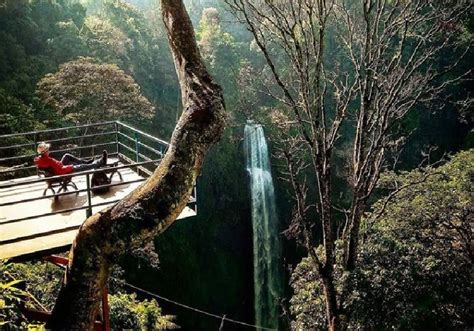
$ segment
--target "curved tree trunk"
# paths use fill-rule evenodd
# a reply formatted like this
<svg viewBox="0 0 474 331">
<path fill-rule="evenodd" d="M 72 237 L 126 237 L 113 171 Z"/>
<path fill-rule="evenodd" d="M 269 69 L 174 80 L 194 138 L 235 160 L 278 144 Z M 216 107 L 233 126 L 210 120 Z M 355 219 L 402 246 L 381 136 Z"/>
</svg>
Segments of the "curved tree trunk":
<svg viewBox="0 0 474 331">
<path fill-rule="evenodd" d="M 207 71 L 199 53 L 190 19 L 181 0 L 162 0 L 162 12 L 180 84 L 184 111 L 174 131 L 169 149 L 159 166 L 151 177 L 141 186 L 117 204 L 88 218 L 81 228 L 72 246 L 65 285 L 58 296 L 48 328 L 56 330 L 92 330 L 94 321 L 99 312 L 101 291 L 106 284 L 110 271 L 110 267 L 118 256 L 132 247 L 141 245 L 167 229 L 175 220 L 187 203 L 206 154 L 212 145 L 220 139 L 224 128 L 225 110 L 221 89 L 212 79 Z"/>
</svg>

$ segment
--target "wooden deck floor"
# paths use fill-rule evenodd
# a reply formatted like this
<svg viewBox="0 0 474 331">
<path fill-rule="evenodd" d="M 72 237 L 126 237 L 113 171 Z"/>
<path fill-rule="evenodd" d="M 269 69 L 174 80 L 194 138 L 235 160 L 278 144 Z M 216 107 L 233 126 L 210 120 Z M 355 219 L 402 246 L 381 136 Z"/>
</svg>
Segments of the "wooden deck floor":
<svg viewBox="0 0 474 331">
<path fill-rule="evenodd" d="M 80 207 L 87 205 L 87 192 L 62 196 L 56 201 L 52 198 L 0 207 L 0 258 L 9 258 L 63 249 L 67 249 L 71 244 L 77 233 L 78 229 L 86 218 L 86 210 L 79 210 L 59 213 L 54 215 L 20 221 L 11 221 L 16 219 Z M 11 188 L 0 189 L 0 199 L 1 203 L 32 198 L 41 197 L 46 184 L 43 182 Z M 98 195 L 92 194 L 92 204 L 111 202 L 124 197 L 142 183 L 130 183 L 112 187 L 108 193 Z M 121 169 L 124 182 L 140 179 L 139 175 L 130 169 Z M 78 176 L 73 179 L 79 190 L 86 188 L 85 176 Z M 179 219 L 197 215 L 192 209 L 186 207 L 180 215 Z M 13 180 L 15 182 L 37 179 L 37 175 L 30 177 Z M 94 213 L 108 206 L 93 207 Z M 114 176 L 112 184 L 120 182 L 118 176 Z M 10 183 L 13 181 L 3 181 L 0 185 Z"/>
</svg>

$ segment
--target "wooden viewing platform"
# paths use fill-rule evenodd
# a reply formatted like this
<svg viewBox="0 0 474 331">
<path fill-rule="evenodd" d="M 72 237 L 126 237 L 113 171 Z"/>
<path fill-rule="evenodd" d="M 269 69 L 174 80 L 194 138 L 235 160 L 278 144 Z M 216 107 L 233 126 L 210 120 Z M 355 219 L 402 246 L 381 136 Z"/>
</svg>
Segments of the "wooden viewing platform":
<svg viewBox="0 0 474 331">
<path fill-rule="evenodd" d="M 167 147 L 165 142 L 119 122 L 105 122 L 103 126 L 112 126 L 117 129 L 113 133 L 114 140 L 111 144 L 105 143 L 85 145 L 93 150 L 99 145 L 110 151 L 109 164 L 117 162 L 116 168 L 122 178 L 114 174 L 107 193 L 95 194 L 90 187 L 90 177 L 101 169 L 72 174 L 72 180 L 78 188 L 56 195 L 49 191 L 43 197 L 43 192 L 47 186 L 46 179 L 35 174 L 26 176 L 14 176 L 9 179 L 0 181 L 0 259 L 39 256 L 64 251 L 68 249 L 87 216 L 115 203 L 133 191 L 148 177 L 159 162 Z M 197 215 L 195 189 L 193 197 L 178 218 L 180 219 Z M 33 156 L 28 155 L 29 159 L 20 155 L 28 164 L 14 169 L 15 173 L 34 172 L 34 167 L 30 166 Z M 64 138 L 34 140 L 32 143 L 20 144 L 23 148 L 27 144 L 35 146 L 37 141 L 50 141 L 54 147 L 56 139 L 62 142 L 68 140 Z M 35 135 L 35 138 L 52 131 L 39 131 L 33 133 L 29 132 L 21 135 Z M 0 158 L 0 165 L 4 161 L 15 160 L 11 156 Z M 85 146 L 77 146 L 66 151 L 83 150 Z M 5 138 L 13 135 L 0 136 L 0 144 Z M 56 130 L 56 134 L 70 128 Z M 8 149 L 1 145 L 0 151 Z M 95 128 L 102 126 L 94 123 Z M 100 133 L 101 140 L 105 136 Z M 82 136 L 70 138 L 75 139 Z"/>
</svg>

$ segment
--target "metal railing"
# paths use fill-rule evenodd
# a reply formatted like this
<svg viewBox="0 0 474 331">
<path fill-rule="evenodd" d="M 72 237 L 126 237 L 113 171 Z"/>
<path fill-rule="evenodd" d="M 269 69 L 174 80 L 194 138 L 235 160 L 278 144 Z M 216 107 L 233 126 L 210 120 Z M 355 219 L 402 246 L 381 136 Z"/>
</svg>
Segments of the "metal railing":
<svg viewBox="0 0 474 331">
<path fill-rule="evenodd" d="M 6 219 L 1 224 L 11 223 L 81 210 L 86 210 L 86 216 L 91 216 L 93 208 L 113 204 L 121 200 L 115 199 L 93 204 L 92 197 L 94 190 L 141 182 L 151 175 L 167 151 L 169 144 L 165 141 L 118 121 L 110 121 L 108 122 L 98 123 L 47 130 L 10 134 L 0 136 L 0 166 L 5 164 L 6 168 L 0 170 L 0 176 L 10 175 L 11 180 L 0 180 L 0 190 L 9 189 L 51 181 L 85 176 L 86 188 L 70 190 L 65 192 L 45 195 L 5 202 L 0 202 L 0 208 L 13 205 L 26 203 L 45 199 L 58 198 L 68 195 L 86 193 L 88 202 L 82 206 L 54 211 L 20 218 Z M 33 163 L 33 158 L 38 154 L 32 153 L 40 140 L 51 144 L 51 154 L 55 156 L 65 152 L 76 154 L 81 151 L 89 151 L 90 156 L 95 156 L 98 148 L 107 150 L 109 155 L 118 159 L 122 165 L 66 174 L 66 175 L 20 180 L 24 177 L 30 177 L 35 174 L 36 167 Z M 91 178 L 95 173 L 119 170 L 130 169 L 140 175 L 140 179 L 116 182 L 99 186 L 91 187 Z M 193 210 L 197 211 L 196 186 L 188 205 Z M 70 142 L 79 142 L 74 144 Z"/>
</svg>

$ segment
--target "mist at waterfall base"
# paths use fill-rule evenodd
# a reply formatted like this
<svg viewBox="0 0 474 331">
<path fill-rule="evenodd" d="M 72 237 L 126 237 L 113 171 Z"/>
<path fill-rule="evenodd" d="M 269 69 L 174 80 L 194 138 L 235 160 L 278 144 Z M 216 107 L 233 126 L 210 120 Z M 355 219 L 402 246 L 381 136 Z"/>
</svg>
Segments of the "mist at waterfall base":
<svg viewBox="0 0 474 331">
<path fill-rule="evenodd" d="M 280 228 L 276 208 L 274 187 L 271 172 L 270 161 L 267 143 L 265 139 L 263 127 L 259 124 L 249 123 L 244 128 L 244 147 L 246 155 L 246 166 L 250 179 L 251 201 L 251 211 L 253 231 L 254 277 L 254 299 L 255 323 L 263 327 L 278 328 L 279 322 L 279 304 L 283 291 L 281 265 L 281 249 Z"/>
</svg>

